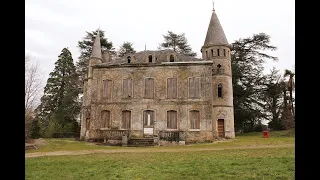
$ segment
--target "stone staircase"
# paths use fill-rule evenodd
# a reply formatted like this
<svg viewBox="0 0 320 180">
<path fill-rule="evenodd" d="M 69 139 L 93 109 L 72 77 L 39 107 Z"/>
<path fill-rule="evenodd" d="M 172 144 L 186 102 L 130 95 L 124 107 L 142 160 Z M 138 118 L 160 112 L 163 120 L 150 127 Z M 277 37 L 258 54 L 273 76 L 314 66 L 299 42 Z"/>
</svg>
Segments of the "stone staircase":
<svg viewBox="0 0 320 180">
<path fill-rule="evenodd" d="M 131 138 L 128 142 L 128 146 L 134 147 L 138 147 L 145 146 L 143 147 L 149 146 L 153 146 L 155 145 L 154 140 L 154 138 L 150 137 L 147 137 L 143 138 Z"/>
</svg>

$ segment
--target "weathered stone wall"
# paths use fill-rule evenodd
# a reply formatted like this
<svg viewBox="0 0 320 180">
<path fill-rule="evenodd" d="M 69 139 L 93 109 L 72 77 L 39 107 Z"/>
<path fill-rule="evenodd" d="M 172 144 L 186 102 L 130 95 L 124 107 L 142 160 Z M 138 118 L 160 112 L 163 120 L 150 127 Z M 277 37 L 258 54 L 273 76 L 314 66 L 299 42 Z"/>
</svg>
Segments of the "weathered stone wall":
<svg viewBox="0 0 320 180">
<path fill-rule="evenodd" d="M 213 107 L 213 112 L 212 116 L 214 117 L 213 120 L 213 125 L 212 130 L 213 128 L 213 133 L 214 137 L 218 137 L 218 127 L 217 123 L 218 119 L 224 119 L 224 124 L 225 138 L 233 138 L 235 137 L 234 126 L 234 111 L 233 107 Z"/>
<path fill-rule="evenodd" d="M 91 118 L 90 129 L 94 130 L 101 127 L 101 111 L 106 110 L 110 110 L 112 122 L 111 126 L 116 129 L 121 127 L 122 110 L 127 110 L 131 111 L 131 129 L 135 136 L 143 136 L 143 110 L 155 110 L 155 125 L 154 134 L 157 134 L 159 130 L 166 130 L 167 120 L 167 110 L 176 110 L 178 117 L 178 129 L 186 131 L 190 130 L 189 113 L 190 110 L 200 110 L 200 132 L 196 139 L 212 139 L 212 69 L 212 63 L 205 64 L 184 65 L 177 64 L 170 66 L 167 65 L 126 67 L 104 68 L 93 68 L 92 91 L 92 95 Z M 200 99 L 188 99 L 188 77 L 200 77 Z M 177 77 L 178 83 L 177 99 L 167 99 L 167 78 Z M 144 99 L 144 79 L 149 77 L 154 78 L 154 99 Z M 122 94 L 122 83 L 125 78 L 133 78 L 133 97 L 129 98 L 124 98 Z M 103 88 L 103 80 L 106 79 L 112 80 L 112 84 L 111 99 L 102 98 Z M 98 135 L 92 131 L 90 138 Z"/>
</svg>

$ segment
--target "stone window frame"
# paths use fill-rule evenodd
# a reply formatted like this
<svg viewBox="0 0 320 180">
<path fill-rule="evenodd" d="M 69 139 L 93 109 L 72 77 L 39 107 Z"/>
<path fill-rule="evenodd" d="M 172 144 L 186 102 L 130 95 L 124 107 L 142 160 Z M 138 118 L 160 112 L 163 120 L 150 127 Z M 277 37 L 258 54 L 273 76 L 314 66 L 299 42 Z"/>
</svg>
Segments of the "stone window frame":
<svg viewBox="0 0 320 180">
<path fill-rule="evenodd" d="M 130 130 L 132 127 L 132 118 L 133 116 L 132 109 L 122 109 L 121 111 L 121 115 L 120 118 L 121 116 L 120 122 L 121 122 L 120 126 L 120 130 Z M 123 128 L 123 118 L 122 120 L 123 116 L 123 112 L 126 112 L 124 111 L 130 112 L 130 116 L 129 129 L 127 128 Z"/>
<path fill-rule="evenodd" d="M 190 123 L 189 130 L 190 131 L 200 131 L 201 127 L 201 116 L 202 114 L 200 110 L 198 109 L 189 109 L 188 114 L 188 122 Z M 199 112 L 199 128 L 197 129 L 193 129 L 191 128 L 191 124 L 190 119 L 191 121 L 190 117 L 190 113 L 193 111 L 195 111 Z"/>
<path fill-rule="evenodd" d="M 101 127 L 100 130 L 110 130 L 112 126 L 112 115 L 111 110 L 105 109 L 106 110 L 102 110 L 100 113 L 100 121 L 101 119 L 100 123 L 102 123 L 102 112 L 106 111 L 109 112 L 109 120 L 110 122 L 109 127 Z"/>
<path fill-rule="evenodd" d="M 133 98 L 134 96 L 134 82 L 133 78 L 129 77 L 127 78 L 123 78 L 122 81 L 122 86 L 121 84 L 122 88 L 122 93 L 121 97 L 125 99 L 129 98 Z M 130 97 L 126 96 L 124 96 L 124 80 L 128 80 L 126 79 L 131 79 L 132 84 L 131 85 L 131 96 Z"/>
<path fill-rule="evenodd" d="M 155 78 L 153 77 L 145 77 L 144 80 L 144 93 L 143 97 L 144 99 L 155 99 L 156 90 L 155 87 Z M 149 97 L 147 98 L 146 95 L 146 79 L 153 79 L 153 97 Z"/>
<path fill-rule="evenodd" d="M 132 62 L 132 58 L 131 55 L 127 55 L 126 61 L 127 60 L 126 62 L 129 64 L 133 63 Z"/>
<path fill-rule="evenodd" d="M 179 90 L 178 86 L 179 82 L 178 84 L 179 80 L 178 77 L 167 77 L 166 80 L 166 99 L 174 100 L 178 99 L 178 96 Z M 177 88 L 176 94 L 176 98 L 169 98 L 168 95 L 168 79 L 172 79 L 170 78 L 175 78 L 176 80 L 176 90 Z"/>
<path fill-rule="evenodd" d="M 178 60 L 177 56 L 175 55 L 177 54 L 172 53 L 168 53 L 167 56 L 167 62 L 171 62 L 170 59 L 171 55 L 172 56 L 174 57 L 174 61 L 172 62 L 177 62 Z"/>
<path fill-rule="evenodd" d="M 179 129 L 179 111 L 178 110 L 173 108 L 174 109 L 168 109 L 167 108 L 165 117 L 166 119 L 166 130 L 169 131 L 178 131 Z M 168 112 L 171 111 L 175 111 L 176 113 L 176 124 L 177 128 L 176 129 L 170 128 L 168 128 Z"/>
<path fill-rule="evenodd" d="M 147 61 L 148 63 L 154 63 L 154 56 L 152 54 L 148 54 L 147 59 Z M 151 62 L 150 61 L 150 56 L 151 58 Z"/>
<path fill-rule="evenodd" d="M 142 112 L 142 119 L 141 124 L 142 122 L 142 127 L 144 127 L 144 115 L 145 111 L 153 111 L 154 115 L 154 119 L 152 127 L 153 126 L 154 127 L 156 123 L 156 110 L 154 109 L 146 108 L 148 109 L 143 109 Z"/>
<path fill-rule="evenodd" d="M 101 92 L 102 96 L 100 96 L 104 99 L 112 99 L 113 95 L 112 90 L 114 86 L 114 84 L 113 80 L 109 79 L 103 79 L 102 82 L 102 94 Z M 110 93 L 110 97 L 106 97 L 104 93 L 105 89 L 104 90 L 105 86 L 105 82 L 106 80 L 111 81 Z"/>
<path fill-rule="evenodd" d="M 188 89 L 188 99 L 201 99 L 201 77 L 199 76 L 191 76 L 193 77 L 188 77 L 187 87 Z M 197 97 L 190 97 L 190 80 L 191 78 L 195 78 L 199 79 L 199 96 Z"/>
</svg>

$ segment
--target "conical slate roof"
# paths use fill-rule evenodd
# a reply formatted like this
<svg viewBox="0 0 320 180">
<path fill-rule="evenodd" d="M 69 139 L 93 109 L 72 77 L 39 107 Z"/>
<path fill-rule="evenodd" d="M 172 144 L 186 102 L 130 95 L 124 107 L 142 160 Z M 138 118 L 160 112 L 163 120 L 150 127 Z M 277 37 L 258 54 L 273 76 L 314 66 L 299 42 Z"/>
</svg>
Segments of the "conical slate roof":
<svg viewBox="0 0 320 180">
<path fill-rule="evenodd" d="M 92 52 L 91 57 L 99 58 L 102 59 L 101 47 L 100 40 L 100 32 L 98 29 L 98 32 L 93 44 Z"/>
<path fill-rule="evenodd" d="M 203 46 L 218 45 L 225 45 L 229 46 L 229 44 L 227 40 L 222 27 L 216 14 L 214 8 L 213 10 L 210 22 L 207 33 L 205 41 Z"/>
</svg>

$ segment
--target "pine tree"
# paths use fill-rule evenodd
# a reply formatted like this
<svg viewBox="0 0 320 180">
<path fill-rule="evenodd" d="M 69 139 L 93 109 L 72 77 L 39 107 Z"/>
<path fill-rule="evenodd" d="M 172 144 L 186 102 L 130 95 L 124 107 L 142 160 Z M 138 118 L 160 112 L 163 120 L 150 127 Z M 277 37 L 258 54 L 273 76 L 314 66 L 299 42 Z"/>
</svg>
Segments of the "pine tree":
<svg viewBox="0 0 320 180">
<path fill-rule="evenodd" d="M 76 72 L 76 68 L 73 62 L 72 56 L 70 51 L 66 48 L 64 48 L 56 61 L 54 70 L 50 74 L 46 85 L 44 89 L 44 94 L 41 99 L 41 103 L 37 109 L 37 118 L 40 122 L 40 125 L 42 134 L 47 133 L 46 135 L 50 136 L 52 132 L 71 132 L 76 130 L 78 125 L 76 121 L 76 117 L 80 111 L 80 104 L 78 100 L 79 89 L 78 84 L 78 75 Z M 60 129 L 54 128 L 50 130 L 52 131 L 47 131 L 50 126 L 51 128 L 53 124 L 57 124 L 61 127 Z"/>
<path fill-rule="evenodd" d="M 130 53 L 134 53 L 136 52 L 133 47 L 133 43 L 129 42 L 125 42 L 120 46 L 119 51 L 119 57 L 123 57 L 125 54 Z"/>
<path fill-rule="evenodd" d="M 77 65 L 77 71 L 79 74 L 81 79 L 86 72 L 87 72 L 88 64 L 90 56 L 91 56 L 93 43 L 96 36 L 98 32 L 98 28 L 97 30 L 90 32 L 86 32 L 86 36 L 84 37 L 82 41 L 78 41 L 78 47 L 80 51 L 80 55 L 78 59 Z M 102 51 L 107 50 L 115 51 L 114 50 L 113 45 L 111 41 L 107 41 L 109 40 L 105 37 L 105 35 L 104 31 L 100 30 L 99 29 L 100 34 L 100 38 L 101 48 Z M 82 87 L 82 81 L 80 84 L 80 87 Z"/>
<path fill-rule="evenodd" d="M 184 54 L 188 56 L 194 57 L 197 55 L 196 53 L 192 51 L 192 49 L 188 43 L 184 33 L 180 34 L 173 33 L 172 31 L 168 31 L 166 35 L 163 35 L 164 39 L 164 42 L 159 45 L 158 49 L 164 48 L 167 49 L 171 49 L 176 52 Z"/>
</svg>

